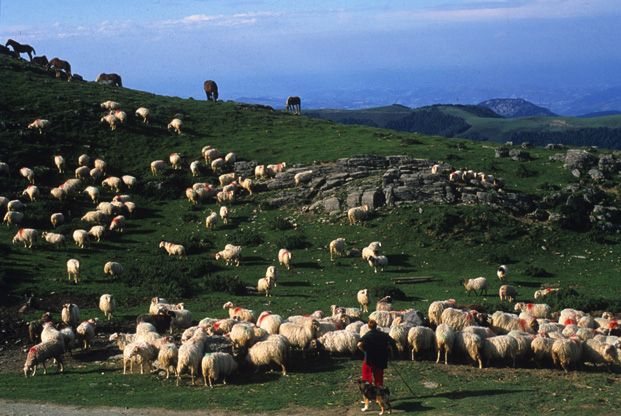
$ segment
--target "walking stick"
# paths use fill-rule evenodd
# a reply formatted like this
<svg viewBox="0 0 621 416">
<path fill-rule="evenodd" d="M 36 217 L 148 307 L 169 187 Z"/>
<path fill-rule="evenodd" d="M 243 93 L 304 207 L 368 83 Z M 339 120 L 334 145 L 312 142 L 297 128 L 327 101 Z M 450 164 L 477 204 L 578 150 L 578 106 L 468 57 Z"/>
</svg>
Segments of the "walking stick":
<svg viewBox="0 0 621 416">
<path fill-rule="evenodd" d="M 398 369 L 398 366 L 396 365 L 396 361 L 393 361 L 393 367 L 395 371 L 412 395 L 415 396 L 415 394 L 411 387 L 408 384 Z"/>
</svg>

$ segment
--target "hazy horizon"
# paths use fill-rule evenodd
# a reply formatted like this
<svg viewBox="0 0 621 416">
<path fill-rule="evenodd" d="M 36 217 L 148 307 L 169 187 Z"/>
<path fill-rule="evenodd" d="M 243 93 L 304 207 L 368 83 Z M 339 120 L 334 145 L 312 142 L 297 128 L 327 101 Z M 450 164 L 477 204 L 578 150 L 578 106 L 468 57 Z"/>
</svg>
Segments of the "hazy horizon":
<svg viewBox="0 0 621 416">
<path fill-rule="evenodd" d="M 41 1 L 0 2 L 0 36 L 33 45 L 38 53 L 69 59 L 75 71 L 92 80 L 101 72 L 121 73 L 125 86 L 160 94 L 203 99 L 202 83 L 206 78 L 218 81 L 222 99 L 261 98 L 283 102 L 286 95 L 299 95 L 307 105 L 350 107 L 399 103 L 412 106 L 441 102 L 472 103 L 494 97 L 522 97 L 561 113 L 564 103 L 621 85 L 621 54 L 619 50 L 621 2 L 606 0 L 523 0 L 371 1 L 245 1 L 206 1 L 192 0 L 125 2 L 113 0 L 100 4 L 68 1 L 52 4 Z"/>
</svg>

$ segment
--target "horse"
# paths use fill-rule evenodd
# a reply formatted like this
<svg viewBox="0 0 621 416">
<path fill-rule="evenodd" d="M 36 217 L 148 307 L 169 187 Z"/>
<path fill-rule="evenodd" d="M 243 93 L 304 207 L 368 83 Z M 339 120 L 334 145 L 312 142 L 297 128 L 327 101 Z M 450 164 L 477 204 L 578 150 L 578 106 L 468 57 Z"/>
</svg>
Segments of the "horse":
<svg viewBox="0 0 621 416">
<path fill-rule="evenodd" d="M 19 55 L 15 52 L 6 47 L 7 46 L 0 45 L 0 54 L 10 56 L 17 58 L 19 58 Z"/>
<path fill-rule="evenodd" d="M 11 46 L 15 52 L 19 55 L 18 56 L 22 53 L 27 53 L 31 62 L 34 54 L 36 54 L 34 49 L 32 46 L 25 44 L 21 44 L 13 39 L 9 39 L 6 43 L 5 46 Z"/>
<path fill-rule="evenodd" d="M 36 56 L 32 58 L 31 62 L 34 64 L 44 67 L 44 68 L 48 68 L 49 64 L 49 62 L 46 56 L 44 55 L 42 56 Z"/>
<path fill-rule="evenodd" d="M 295 114 L 300 115 L 301 113 L 301 101 L 300 97 L 296 96 L 289 96 L 286 101 L 286 110 L 287 112 L 291 111 Z"/>
<path fill-rule="evenodd" d="M 105 74 L 107 73 L 100 73 L 96 79 L 96 82 L 99 83 L 109 85 L 114 85 L 120 87 L 122 87 L 122 81 L 121 76 L 115 73 Z"/>
<path fill-rule="evenodd" d="M 56 57 L 49 61 L 48 68 L 53 68 L 56 70 L 57 74 L 57 78 L 61 78 L 58 74 L 59 71 L 64 71 L 69 79 L 71 76 L 71 65 L 67 62 Z"/>
<path fill-rule="evenodd" d="M 76 73 L 72 74 L 68 81 L 71 82 L 80 81 L 84 81 L 83 77 L 79 74 Z"/>
<path fill-rule="evenodd" d="M 218 98 L 218 87 L 215 81 L 211 80 L 208 80 L 204 82 L 204 90 L 206 94 L 207 100 L 212 100 L 216 102 Z"/>
</svg>

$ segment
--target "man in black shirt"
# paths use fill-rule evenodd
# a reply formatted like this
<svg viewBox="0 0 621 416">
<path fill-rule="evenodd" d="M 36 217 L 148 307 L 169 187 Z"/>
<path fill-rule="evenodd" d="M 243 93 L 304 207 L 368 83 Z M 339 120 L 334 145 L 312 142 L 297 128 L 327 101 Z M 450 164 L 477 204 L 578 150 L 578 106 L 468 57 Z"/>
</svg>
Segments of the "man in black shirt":
<svg viewBox="0 0 621 416">
<path fill-rule="evenodd" d="M 377 322 L 369 319 L 368 324 L 370 331 L 361 338 L 357 345 L 364 353 L 364 358 L 362 368 L 362 380 L 379 387 L 383 387 L 383 373 L 388 364 L 389 349 L 397 347 L 394 341 L 388 334 L 377 329 Z"/>
</svg>

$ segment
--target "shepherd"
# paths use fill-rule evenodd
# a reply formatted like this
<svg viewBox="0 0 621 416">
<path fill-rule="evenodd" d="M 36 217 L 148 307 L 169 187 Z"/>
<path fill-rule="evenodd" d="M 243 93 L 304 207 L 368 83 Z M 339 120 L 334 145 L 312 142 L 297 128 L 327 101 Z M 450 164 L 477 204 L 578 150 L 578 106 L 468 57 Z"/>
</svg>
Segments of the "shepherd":
<svg viewBox="0 0 621 416">
<path fill-rule="evenodd" d="M 35 55 L 35 51 L 33 47 L 27 44 L 21 44 L 13 39 L 9 39 L 6 43 L 5 46 L 11 46 L 16 54 L 19 56 L 22 53 L 27 53 L 31 62 L 34 54 Z"/>
</svg>

